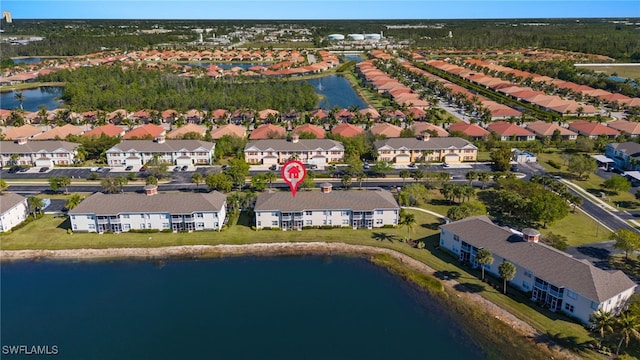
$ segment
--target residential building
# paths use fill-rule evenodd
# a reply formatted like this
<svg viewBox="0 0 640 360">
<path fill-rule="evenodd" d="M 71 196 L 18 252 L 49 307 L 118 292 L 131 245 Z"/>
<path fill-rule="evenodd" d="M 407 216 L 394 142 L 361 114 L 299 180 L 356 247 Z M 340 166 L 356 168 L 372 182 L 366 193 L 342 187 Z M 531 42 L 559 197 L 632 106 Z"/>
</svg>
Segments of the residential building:
<svg viewBox="0 0 640 360">
<path fill-rule="evenodd" d="M 4 193 L 0 193 L 0 233 L 9 231 L 13 228 L 25 221 L 29 214 L 29 206 L 26 198 L 14 193 L 2 192 Z"/>
<path fill-rule="evenodd" d="M 255 207 L 256 229 L 279 228 L 283 230 L 301 230 L 305 227 L 349 227 L 354 229 L 363 228 L 378 228 L 387 225 L 397 226 L 399 219 L 400 207 L 390 192 L 385 190 L 362 190 L 332 191 L 330 183 L 322 183 L 320 191 L 301 191 L 293 198 L 290 192 L 271 192 L 258 195 Z"/>
<path fill-rule="evenodd" d="M 81 135 L 85 132 L 83 127 L 67 124 L 63 126 L 58 126 L 39 134 L 34 137 L 35 140 L 47 140 L 66 139 L 70 135 Z"/>
<path fill-rule="evenodd" d="M 601 136 L 605 136 L 609 138 L 614 138 L 621 133 L 617 130 L 596 122 L 591 122 L 585 121 L 579 120 L 581 121 L 576 121 L 569 124 L 569 129 L 583 136 L 593 139 L 595 139 Z"/>
<path fill-rule="evenodd" d="M 103 136 L 114 137 L 123 137 L 126 131 L 125 128 L 112 124 L 107 124 L 107 125 L 96 127 L 84 133 L 83 136 L 88 137 L 99 137 Z"/>
<path fill-rule="evenodd" d="M 599 310 L 616 314 L 625 309 L 627 301 L 634 292 L 636 284 L 621 271 L 606 271 L 595 267 L 585 260 L 579 260 L 559 250 L 538 242 L 540 233 L 533 229 L 524 229 L 520 232 L 496 225 L 484 215 L 468 218 L 441 226 L 440 246 L 455 254 L 462 261 L 476 267 L 480 266 L 476 260 L 478 249 L 486 249 L 491 252 L 494 262 L 485 266 L 486 272 L 499 277 L 498 269 L 501 263 L 508 261 L 516 266 L 516 275 L 508 284 L 530 295 L 531 300 L 553 311 L 562 312 L 588 325 L 591 314 Z"/>
<path fill-rule="evenodd" d="M 341 162 L 344 156 L 344 147 L 341 143 L 334 140 L 324 139 L 300 139 L 295 133 L 290 140 L 280 139 L 271 139 L 251 141 L 245 147 L 244 151 L 245 157 L 245 161 L 251 164 L 282 164 L 290 159 L 295 158 L 305 163 L 314 164 L 325 164 Z"/>
<path fill-rule="evenodd" d="M 615 168 L 627 171 L 635 171 L 640 170 L 640 144 L 633 142 L 626 142 L 622 143 L 610 143 L 605 146 L 605 154 L 606 158 L 613 159 Z"/>
<path fill-rule="evenodd" d="M 2 133 L 5 140 L 15 140 L 19 138 L 23 138 L 31 139 L 43 132 L 43 129 L 29 124 L 26 124 L 19 127 L 14 127 L 10 126 L 2 129 Z"/>
<path fill-rule="evenodd" d="M 615 129 L 626 135 L 630 137 L 636 137 L 640 135 L 640 124 L 639 122 L 624 120 L 616 120 L 608 123 L 607 124 L 608 127 Z"/>
<path fill-rule="evenodd" d="M 174 129 L 168 133 L 166 137 L 170 139 L 179 139 L 183 138 L 186 134 L 193 133 L 197 134 L 198 136 L 203 137 L 206 133 L 206 127 L 191 123 L 189 123 L 182 126 Z"/>
<path fill-rule="evenodd" d="M 527 123 L 526 128 L 531 131 L 539 138 L 552 138 L 557 132 L 563 140 L 575 140 L 577 137 L 577 133 L 556 124 L 543 121 L 537 121 L 535 122 Z"/>
<path fill-rule="evenodd" d="M 219 140 L 221 138 L 226 135 L 233 136 L 240 138 L 246 137 L 247 133 L 247 129 L 243 126 L 232 124 L 228 124 L 212 130 L 211 133 L 211 138 L 215 140 Z"/>
<path fill-rule="evenodd" d="M 449 133 L 441 127 L 427 122 L 419 122 L 415 121 L 411 127 L 416 135 L 420 135 L 426 133 L 427 133 L 433 136 L 442 137 L 448 137 Z"/>
<path fill-rule="evenodd" d="M 487 126 L 487 130 L 495 133 L 499 136 L 502 141 L 514 140 L 519 141 L 530 141 L 535 140 L 535 134 L 528 130 L 515 124 L 503 121 L 499 121 L 491 123 Z"/>
<path fill-rule="evenodd" d="M 267 139 L 271 139 L 284 138 L 286 134 L 286 130 L 282 127 L 271 124 L 264 124 L 253 130 L 249 136 L 249 140 Z"/>
<path fill-rule="evenodd" d="M 146 194 L 129 193 L 117 194 L 110 194 L 96 193 L 87 198 L 69 212 L 72 230 L 82 232 L 96 232 L 100 233 L 110 231 L 115 233 L 149 229 L 181 231 L 220 230 L 224 223 L 226 215 L 226 195 L 215 191 L 208 193 L 157 193 L 157 186 L 145 187 Z"/>
<path fill-rule="evenodd" d="M 165 136 L 165 129 L 157 125 L 151 124 L 144 124 L 146 125 L 139 126 L 128 132 L 122 137 L 126 140 L 145 139 L 155 139 L 161 136 Z"/>
<path fill-rule="evenodd" d="M 331 129 L 331 134 L 337 135 L 348 138 L 357 136 L 363 133 L 364 131 L 362 128 L 348 123 L 342 123 L 337 125 Z"/>
<path fill-rule="evenodd" d="M 448 129 L 449 133 L 455 132 L 459 132 L 463 134 L 467 137 L 474 141 L 482 140 L 489 136 L 490 132 L 479 126 L 475 124 L 471 124 L 463 122 L 456 122 L 458 123 L 451 124 Z"/>
<path fill-rule="evenodd" d="M 388 123 L 379 123 L 374 125 L 370 128 L 371 134 L 379 136 L 383 136 L 387 138 L 397 138 L 401 136 L 402 128 L 392 124 Z"/>
<path fill-rule="evenodd" d="M 153 159 L 156 155 L 159 161 L 169 164 L 176 165 L 202 165 L 211 164 L 214 155 L 215 143 L 198 140 L 165 140 L 164 137 L 160 137 L 156 140 L 123 140 L 108 150 L 106 153 L 107 162 L 109 166 L 141 166 Z"/>
<path fill-rule="evenodd" d="M 77 154 L 76 150 L 81 144 L 64 141 L 52 140 L 30 141 L 23 137 L 13 141 L 0 141 L 0 166 L 6 166 L 12 164 L 45 167 L 52 167 L 56 165 L 69 165 L 73 164 Z"/>
<path fill-rule="evenodd" d="M 318 126 L 311 124 L 304 124 L 302 125 L 297 127 L 292 130 L 292 133 L 295 134 L 305 133 L 309 133 L 314 135 L 316 139 L 323 139 L 326 137 L 326 133 L 324 129 Z"/>
<path fill-rule="evenodd" d="M 393 162 L 399 164 L 407 164 L 420 161 L 429 162 L 435 162 L 458 163 L 464 161 L 477 161 L 478 148 L 467 140 L 455 137 L 432 137 L 426 134 L 417 138 L 394 138 L 381 140 L 374 142 L 374 146 L 378 154 L 378 161 L 382 161 Z"/>
</svg>

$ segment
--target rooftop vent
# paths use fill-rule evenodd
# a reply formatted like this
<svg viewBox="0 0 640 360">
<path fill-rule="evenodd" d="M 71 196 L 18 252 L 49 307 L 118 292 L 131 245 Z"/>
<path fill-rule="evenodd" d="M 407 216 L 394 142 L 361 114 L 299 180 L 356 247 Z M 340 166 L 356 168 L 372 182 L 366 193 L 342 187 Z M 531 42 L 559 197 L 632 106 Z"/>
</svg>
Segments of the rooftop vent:
<svg viewBox="0 0 640 360">
<path fill-rule="evenodd" d="M 522 236 L 525 241 L 535 243 L 539 242 L 540 232 L 534 229 L 530 228 L 526 228 L 522 230 Z"/>
<path fill-rule="evenodd" d="M 158 189 L 157 185 L 148 185 L 144 187 L 145 194 L 148 196 L 156 195 L 158 192 L 157 188 Z"/>
<path fill-rule="evenodd" d="M 332 190 L 332 186 L 330 183 L 326 182 L 320 184 L 321 192 L 324 193 L 330 193 Z"/>
</svg>

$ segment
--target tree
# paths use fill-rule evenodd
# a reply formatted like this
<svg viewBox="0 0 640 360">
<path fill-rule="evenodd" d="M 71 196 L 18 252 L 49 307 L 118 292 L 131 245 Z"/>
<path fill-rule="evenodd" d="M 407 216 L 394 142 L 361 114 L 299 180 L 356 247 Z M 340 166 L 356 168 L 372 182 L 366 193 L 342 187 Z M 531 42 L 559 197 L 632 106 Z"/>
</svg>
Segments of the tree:
<svg viewBox="0 0 640 360">
<path fill-rule="evenodd" d="M 48 180 L 50 188 L 53 192 L 58 192 L 58 191 L 60 188 L 60 182 L 58 177 L 57 177 L 52 176 L 51 178 L 50 176 Z"/>
<path fill-rule="evenodd" d="M 593 173 L 597 168 L 597 164 L 596 160 L 588 156 L 582 155 L 575 155 L 570 158 L 567 170 L 571 173 L 577 176 L 578 180 L 579 179 L 585 180 L 585 174 L 587 179 L 589 173 Z"/>
<path fill-rule="evenodd" d="M 603 186 L 605 188 L 611 190 L 615 192 L 624 192 L 628 191 L 631 187 L 631 182 L 624 177 L 620 175 L 615 174 L 608 179 L 604 181 Z"/>
<path fill-rule="evenodd" d="M 116 182 L 115 178 L 109 177 L 101 179 L 101 186 L 105 193 L 117 193 L 120 189 L 117 182 Z"/>
<path fill-rule="evenodd" d="M 483 249 L 479 249 L 476 255 L 476 262 L 480 263 L 482 275 L 482 279 L 484 282 L 485 276 L 485 265 L 489 265 L 493 263 L 494 259 L 491 252 L 489 250 L 482 248 Z"/>
<path fill-rule="evenodd" d="M 490 156 L 494 164 L 495 170 L 500 171 L 507 171 L 510 167 L 510 162 L 512 157 L 512 153 L 510 148 L 506 147 L 499 147 L 491 151 Z"/>
<path fill-rule="evenodd" d="M 629 253 L 631 253 L 639 249 L 640 249 L 640 235 L 635 232 L 631 230 L 625 229 L 619 229 L 610 235 L 610 239 L 615 241 L 614 247 L 621 250 L 625 252 L 625 258 L 628 262 L 629 257 Z"/>
<path fill-rule="evenodd" d="M 507 290 L 507 282 L 512 280 L 515 277 L 516 273 L 516 269 L 515 265 L 510 262 L 506 261 L 504 261 L 504 262 L 500 264 L 498 270 L 500 275 L 503 279 L 503 293 L 506 294 Z"/>
<path fill-rule="evenodd" d="M 548 190 L 544 190 L 531 197 L 528 208 L 532 218 L 543 223 L 543 227 L 546 228 L 548 224 L 550 224 L 567 216 L 568 214 L 568 207 L 566 201 L 556 194 Z"/>
<path fill-rule="evenodd" d="M 44 203 L 43 199 L 33 196 L 29 196 L 27 199 L 28 204 L 30 212 L 31 212 L 35 220 L 37 212 L 41 212 L 42 209 L 44 205 Z"/>
<path fill-rule="evenodd" d="M 270 171 L 268 171 L 265 175 L 265 179 L 268 183 L 269 184 L 269 188 L 271 188 L 273 182 L 277 180 L 277 176 L 274 172 Z M 310 173 L 310 171 L 307 172 L 307 177 L 309 177 Z"/>
<path fill-rule="evenodd" d="M 424 173 L 420 170 L 415 170 L 411 173 L 411 177 L 415 180 L 413 181 L 418 182 L 424 177 Z"/>
<path fill-rule="evenodd" d="M 447 217 L 454 221 L 463 219 L 472 216 L 482 215 L 486 215 L 487 211 L 486 206 L 482 203 L 478 201 L 469 201 L 457 206 L 451 207 L 447 212 Z"/>
<path fill-rule="evenodd" d="M 429 191 L 423 184 L 419 183 L 412 183 L 403 187 L 399 195 L 399 202 L 404 206 L 411 206 L 420 205 L 428 201 Z"/>
<path fill-rule="evenodd" d="M 68 199 L 65 206 L 68 210 L 70 210 L 76 207 L 82 200 L 83 199 L 81 195 L 76 193 L 73 193 Z"/>
<path fill-rule="evenodd" d="M 407 170 L 401 170 L 399 174 L 399 175 L 403 180 L 403 185 L 408 177 L 410 177 L 411 173 Z"/>
<path fill-rule="evenodd" d="M 465 176 L 466 179 L 469 180 L 469 185 L 471 185 L 472 184 L 474 180 L 478 179 L 479 176 L 477 172 L 472 170 L 470 172 L 469 170 Z"/>
<path fill-rule="evenodd" d="M 118 187 L 120 192 L 123 193 L 124 193 L 124 185 L 125 187 L 128 183 L 128 178 L 121 175 L 116 177 L 115 177 L 113 181 L 114 181 L 116 187 L 117 186 Z"/>
<path fill-rule="evenodd" d="M 253 189 L 257 191 L 261 191 L 267 188 L 267 182 L 265 174 L 257 174 L 251 177 L 251 185 Z"/>
<path fill-rule="evenodd" d="M 478 180 L 481 181 L 482 185 L 481 189 L 485 190 L 484 189 L 486 184 L 491 178 L 491 174 L 488 172 L 480 172 L 476 175 L 478 175 Z"/>
<path fill-rule="evenodd" d="M 25 110 L 23 108 L 24 96 L 23 92 L 19 91 L 17 92 L 15 92 L 14 97 L 15 100 L 19 102 L 19 106 L 21 110 Z"/>
<path fill-rule="evenodd" d="M 416 223 L 415 215 L 410 213 L 402 212 L 401 215 L 400 224 L 405 226 L 407 229 L 407 234 L 406 241 L 408 242 L 410 239 L 410 234 L 412 231 Z"/>
<path fill-rule="evenodd" d="M 591 313 L 590 320 L 591 328 L 593 332 L 597 332 L 600 336 L 600 343 L 601 345 L 604 338 L 606 332 L 613 333 L 614 329 L 615 319 L 612 313 L 603 311 L 604 310 L 600 309 L 592 314 Z"/>
<path fill-rule="evenodd" d="M 215 174 L 210 174 L 205 178 L 205 182 L 209 190 L 214 190 L 222 192 L 228 192 L 232 190 L 233 186 L 233 182 L 231 178 L 227 174 L 223 173 L 219 173 Z"/>
<path fill-rule="evenodd" d="M 566 250 L 568 244 L 568 240 L 567 237 L 559 234 L 555 234 L 551 232 L 546 235 L 542 236 L 542 242 L 546 244 L 562 251 Z"/>
<path fill-rule="evenodd" d="M 65 191 L 63 192 L 66 194 L 68 194 L 68 187 L 71 183 L 71 179 L 67 176 L 60 176 L 58 179 L 58 185 L 64 187 Z"/>
<path fill-rule="evenodd" d="M 230 159 L 228 166 L 224 173 L 230 177 L 233 185 L 238 187 L 241 191 L 245 183 L 245 179 L 249 172 L 249 164 L 242 159 Z"/>
<path fill-rule="evenodd" d="M 0 193 L 1 193 L 7 189 L 8 188 L 8 184 L 7 183 L 4 179 L 0 179 Z"/>
<path fill-rule="evenodd" d="M 157 185 L 158 183 L 158 179 L 156 177 L 152 175 L 153 176 L 148 176 L 145 180 L 145 184 L 148 185 Z M 117 183 L 116 184 L 117 186 Z"/>
<path fill-rule="evenodd" d="M 341 177 L 341 183 L 347 190 L 352 183 L 352 179 L 351 175 L 347 174 L 346 174 Z"/>
<path fill-rule="evenodd" d="M 191 182 L 196 184 L 196 191 L 198 190 L 199 186 L 199 184 L 204 182 L 204 178 L 202 174 L 198 172 L 196 172 L 192 175 L 191 180 Z"/>
<path fill-rule="evenodd" d="M 616 332 L 620 333 L 621 338 L 617 346 L 616 355 L 618 355 L 622 344 L 624 342 L 626 348 L 632 336 L 633 337 L 640 340 L 640 334 L 638 318 L 633 314 L 627 311 L 621 314 L 617 320 L 615 324 Z"/>
</svg>

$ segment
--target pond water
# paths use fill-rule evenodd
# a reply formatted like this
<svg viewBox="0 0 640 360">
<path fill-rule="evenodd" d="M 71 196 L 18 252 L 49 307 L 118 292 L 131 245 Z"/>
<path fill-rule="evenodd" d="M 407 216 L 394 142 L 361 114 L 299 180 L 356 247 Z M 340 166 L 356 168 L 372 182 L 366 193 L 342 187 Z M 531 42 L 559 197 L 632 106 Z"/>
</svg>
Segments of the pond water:
<svg viewBox="0 0 640 360">
<path fill-rule="evenodd" d="M 24 99 L 22 105 L 24 110 L 32 112 L 38 111 L 40 106 L 44 106 L 49 110 L 55 109 L 63 103 L 59 100 L 56 99 L 62 95 L 63 87 L 38 87 L 40 88 L 21 90 Z M 0 94 L 0 108 L 10 110 L 20 108 L 20 102 L 15 97 L 15 92 L 6 92 Z"/>
<path fill-rule="evenodd" d="M 22 64 L 20 63 L 29 64 L 36 64 L 41 62 L 42 60 L 42 58 L 38 57 L 28 57 L 24 58 L 12 58 L 13 62 L 16 64 Z"/>
<path fill-rule="evenodd" d="M 367 104 L 360 98 L 347 79 L 341 76 L 335 75 L 331 75 L 323 77 L 305 80 L 314 87 L 317 93 L 323 96 L 323 98 L 319 104 L 319 107 L 325 109 L 330 109 L 337 105 L 340 108 L 347 108 L 354 105 L 361 109 L 367 108 Z"/>
<path fill-rule="evenodd" d="M 346 55 L 344 56 L 346 61 L 354 61 L 357 63 L 364 61 L 360 55 Z"/>
<path fill-rule="evenodd" d="M 60 358 L 123 359 L 193 359 L 198 358 L 223 359 L 485 359 L 483 353 L 439 304 L 423 292 L 365 260 L 356 258 L 307 256 L 303 257 L 244 257 L 213 260 L 80 262 L 58 262 L 46 261 L 0 264 L 2 345 L 56 346 Z"/>
</svg>

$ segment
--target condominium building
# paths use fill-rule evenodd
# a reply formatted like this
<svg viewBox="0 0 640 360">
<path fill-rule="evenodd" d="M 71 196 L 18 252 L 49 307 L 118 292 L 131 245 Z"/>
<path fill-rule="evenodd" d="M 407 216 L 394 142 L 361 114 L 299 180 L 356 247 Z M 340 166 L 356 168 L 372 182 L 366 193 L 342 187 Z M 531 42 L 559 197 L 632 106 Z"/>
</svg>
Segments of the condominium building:
<svg viewBox="0 0 640 360">
<path fill-rule="evenodd" d="M 477 161 L 478 148 L 468 141 L 461 138 L 451 137 L 431 137 L 426 134 L 417 138 L 393 138 L 377 141 L 373 143 L 378 153 L 378 161 L 385 161 L 400 164 L 406 164 L 419 161 L 432 162 L 458 163 L 464 161 Z"/>
<path fill-rule="evenodd" d="M 315 164 L 324 164 L 342 162 L 344 155 L 344 146 L 339 142 L 327 139 L 299 139 L 295 133 L 291 140 L 279 139 L 269 139 L 252 141 L 247 144 L 244 149 L 245 161 L 251 164 L 281 164 L 292 158 L 295 158 L 304 163 Z"/>
<path fill-rule="evenodd" d="M 165 140 L 163 136 L 155 140 L 124 140 L 112 147 L 106 152 L 107 162 L 109 166 L 139 166 L 143 165 L 156 157 L 162 162 L 174 165 L 202 165 L 211 164 L 214 156 L 215 143 L 196 140 Z"/>
<path fill-rule="evenodd" d="M 55 165 L 69 165 L 73 164 L 77 154 L 76 150 L 80 144 L 63 141 L 52 140 L 30 141 L 25 136 L 12 141 L 0 141 L 0 166 L 6 166 L 10 164 L 46 167 L 52 167 Z"/>
<path fill-rule="evenodd" d="M 0 194 L 0 233 L 9 231 L 10 230 L 21 223 L 26 220 L 29 214 L 29 206 L 26 198 L 17 194 L 5 192 Z"/>
</svg>

